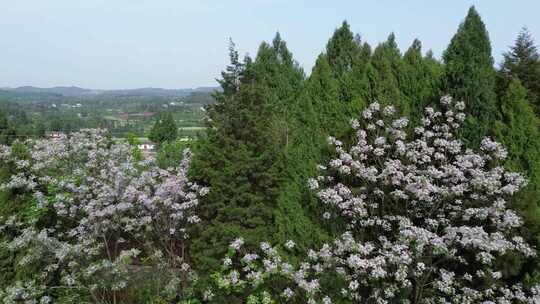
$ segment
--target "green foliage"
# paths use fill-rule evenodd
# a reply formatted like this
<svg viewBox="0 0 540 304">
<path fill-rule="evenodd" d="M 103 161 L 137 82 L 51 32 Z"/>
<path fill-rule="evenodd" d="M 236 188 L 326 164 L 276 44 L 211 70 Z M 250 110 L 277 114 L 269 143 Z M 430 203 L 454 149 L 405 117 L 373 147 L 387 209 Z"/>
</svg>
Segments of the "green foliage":
<svg viewBox="0 0 540 304">
<path fill-rule="evenodd" d="M 0 111 L 0 144 L 10 145 L 16 138 L 16 131 L 11 125 L 8 120 L 8 118 L 5 112 L 1 110 Z"/>
<path fill-rule="evenodd" d="M 0 189 L 0 224 L 14 216 L 24 217 L 28 220 L 38 221 L 43 214 L 40 212 L 36 212 L 35 205 L 35 199 L 31 196 L 25 193 L 6 189 Z M 30 267 L 26 267 L 26 272 L 22 267 L 18 267 L 17 262 L 20 257 L 0 245 L 0 289 L 4 288 L 16 279 L 31 276 L 33 271 L 37 269 L 31 266 L 38 267 L 40 265 L 30 265 Z M 0 163 L 0 184 L 6 182 L 11 175 L 15 172 L 15 164 L 9 163 Z M 29 152 L 24 145 L 17 141 L 15 141 L 12 146 L 13 152 L 21 159 L 28 159 Z M 15 231 L 4 231 L 0 230 L 0 244 L 5 240 L 15 235 Z"/>
<path fill-rule="evenodd" d="M 179 166 L 183 158 L 183 151 L 188 148 L 190 148 L 191 143 L 188 141 L 183 141 L 177 140 L 170 142 L 166 142 L 161 145 L 157 153 L 156 162 L 159 167 L 163 169 L 171 168 L 175 168 Z"/>
<path fill-rule="evenodd" d="M 357 36 L 356 40 L 359 48 L 353 64 L 352 69 L 348 75 L 350 81 L 351 87 L 349 88 L 352 99 L 348 109 L 346 111 L 349 117 L 357 117 L 362 109 L 366 106 L 371 97 L 369 82 L 367 77 L 367 73 L 370 63 L 372 53 L 371 46 L 365 41 L 362 45 L 359 37 Z"/>
<path fill-rule="evenodd" d="M 178 135 L 178 129 L 171 113 L 170 112 L 166 112 L 160 114 L 154 125 L 151 130 L 149 135 L 149 139 L 157 144 L 158 146 L 168 141 L 172 141 L 176 139 Z"/>
<path fill-rule="evenodd" d="M 509 161 L 512 169 L 517 170 L 525 170 L 530 177 L 535 171 L 535 162 L 531 162 L 531 156 L 540 150 L 540 143 L 539 122 L 527 99 L 527 91 L 517 79 L 512 79 L 500 99 L 500 113 L 501 117 L 497 124 L 496 133 L 497 139 L 507 147 L 509 154 Z"/>
<path fill-rule="evenodd" d="M 339 79 L 351 70 L 358 49 L 358 45 L 354 39 L 354 35 L 351 31 L 348 23 L 344 20 L 340 28 L 336 29 L 333 35 L 326 45 L 326 53 L 333 72 L 335 77 Z"/>
<path fill-rule="evenodd" d="M 336 29 L 333 35 L 328 42 L 326 46 L 326 57 L 334 78 L 338 84 L 339 100 L 343 102 L 349 102 L 353 97 L 351 93 L 353 85 L 352 79 L 349 76 L 355 64 L 357 59 L 360 54 L 359 39 L 355 39 L 354 35 L 351 31 L 348 23 L 344 21 L 340 28 Z"/>
<path fill-rule="evenodd" d="M 308 107 L 303 108 L 307 117 L 314 115 L 318 121 L 311 121 L 311 123 L 316 123 L 315 127 L 327 134 L 337 130 L 344 130 L 348 124 L 348 118 L 343 110 L 345 105 L 340 99 L 340 88 L 339 81 L 333 76 L 332 69 L 325 55 L 321 54 L 317 60 L 305 87 L 306 97 L 309 101 Z"/>
<path fill-rule="evenodd" d="M 306 248 L 320 241 L 322 236 L 319 226 L 314 221 L 309 196 L 305 179 L 314 167 L 314 153 L 320 153 L 312 140 L 313 136 L 312 132 L 316 132 L 318 124 L 311 123 L 315 118 L 309 110 L 308 103 L 302 94 L 304 90 L 304 74 L 292 57 L 285 44 L 278 34 L 272 43 L 272 48 L 277 56 L 273 55 L 263 44 L 256 60 L 253 64 L 254 69 L 258 71 L 255 75 L 258 80 L 259 88 L 264 88 L 271 106 L 273 123 L 270 127 L 271 135 L 278 149 L 276 153 L 278 157 L 272 174 L 277 181 L 273 210 L 275 230 L 273 239 L 278 242 L 284 242 L 290 239 L 298 240 L 298 246 Z M 259 78 L 262 73 L 267 73 L 267 77 Z M 280 71 L 273 72 L 276 67 Z"/>
<path fill-rule="evenodd" d="M 495 72 L 493 67 L 494 61 L 491 54 L 491 46 L 487 30 L 475 8 L 471 7 L 465 19 L 460 26 L 443 55 L 445 66 L 445 74 L 444 87 L 445 93 L 450 94 L 458 100 L 463 100 L 466 104 L 466 112 L 468 118 L 462 131 L 464 139 L 469 146 L 478 146 L 482 138 L 489 134 L 496 117 Z"/>
<path fill-rule="evenodd" d="M 136 146 L 140 144 L 140 141 L 136 134 L 135 134 L 131 132 L 127 133 L 125 137 L 126 137 L 127 142 L 132 146 Z"/>
<path fill-rule="evenodd" d="M 140 145 L 140 140 L 137 136 L 136 134 L 130 132 L 126 134 L 126 140 L 131 147 L 132 145 L 132 153 L 133 157 L 137 160 L 142 160 L 143 158 L 142 152 L 138 147 L 139 143 Z"/>
<path fill-rule="evenodd" d="M 540 114 L 540 55 L 532 37 L 527 29 L 523 28 L 516 39 L 514 46 L 511 47 L 510 50 L 503 55 L 504 59 L 499 73 L 500 79 L 503 83 L 501 87 L 508 86 L 508 83 L 514 78 L 518 78 L 527 90 L 527 97 L 533 108 L 537 114 Z"/>
<path fill-rule="evenodd" d="M 222 78 L 217 80 L 221 87 L 223 91 L 216 91 L 214 94 L 215 99 L 218 101 L 224 102 L 224 97 L 229 96 L 237 92 L 240 84 L 240 80 L 242 76 L 244 70 L 245 64 L 239 60 L 239 54 L 232 39 L 229 39 L 229 53 L 230 65 L 227 66 L 225 70 L 221 72 Z"/>
<path fill-rule="evenodd" d="M 309 78 L 306 83 L 303 96 L 307 100 L 303 102 L 302 122 L 306 124 L 305 128 L 313 132 L 312 136 L 308 136 L 315 145 L 319 145 L 317 149 L 325 149 L 326 137 L 331 134 L 337 136 L 343 136 L 349 128 L 350 119 L 359 114 L 366 101 L 370 96 L 366 71 L 370 60 L 371 50 L 367 43 L 362 44 L 359 36 L 354 36 L 345 20 L 340 27 L 336 29 L 326 46 L 326 52 L 319 55 Z M 318 152 L 318 162 L 321 156 L 327 154 Z"/>
<path fill-rule="evenodd" d="M 526 223 L 522 228 L 521 234 L 532 244 L 539 249 L 540 241 L 540 130 L 540 123 L 527 99 L 527 92 L 518 79 L 511 79 L 506 88 L 502 88 L 504 93 L 500 98 L 500 119 L 495 123 L 495 138 L 508 148 L 508 158 L 505 165 L 509 169 L 525 173 L 529 179 L 529 184 L 512 202 Z M 512 267 L 510 274 L 521 277 L 539 272 L 538 261 L 530 261 L 514 260 L 509 262 Z"/>
<path fill-rule="evenodd" d="M 196 235 L 193 245 L 193 256 L 198 267 L 205 270 L 216 269 L 230 241 L 239 236 L 243 236 L 249 244 L 256 244 L 273 232 L 272 217 L 272 205 L 274 201 L 277 184 L 273 174 L 277 157 L 271 147 L 271 139 L 266 133 L 266 129 L 270 124 L 268 117 L 259 117 L 256 109 L 261 107 L 264 97 L 250 87 L 245 87 L 233 96 L 229 97 L 224 104 L 229 112 L 226 120 L 220 121 L 216 115 L 205 137 L 195 148 L 195 155 L 192 167 L 192 175 L 200 182 L 212 186 L 206 197 L 202 199 L 200 215 L 203 221 L 202 228 Z"/>
<path fill-rule="evenodd" d="M 400 87 L 407 100 L 409 106 L 410 112 L 411 125 L 418 125 L 423 114 L 423 109 L 430 104 L 434 104 L 441 95 L 440 91 L 443 69 L 442 65 L 438 61 L 432 57 L 432 53 L 428 53 L 424 58 L 422 54 L 422 46 L 420 41 L 415 39 L 412 44 L 403 56 L 404 66 L 404 71 Z"/>
<path fill-rule="evenodd" d="M 403 114 L 408 115 L 410 111 L 409 106 L 400 88 L 400 84 L 404 79 L 405 66 L 395 40 L 395 35 L 392 33 L 385 42 L 378 45 L 375 49 L 371 58 L 371 64 L 372 68 L 368 71 L 371 94 L 371 100 L 376 100 L 384 105 L 392 104 L 396 106 Z"/>
<path fill-rule="evenodd" d="M 303 208 L 304 182 L 299 177 L 308 160 L 300 158 L 298 149 L 302 150 L 308 145 L 307 138 L 299 145 L 300 135 L 299 120 L 305 110 L 299 99 L 303 83 L 304 75 L 278 33 L 271 44 L 262 43 L 254 61 L 247 59 L 241 64 L 237 62 L 238 55 L 231 48 L 231 64 L 223 73 L 222 85 L 224 89 L 222 93 L 216 94 L 216 104 L 208 108 L 209 123 L 205 137 L 200 139 L 194 147 L 195 155 L 192 167 L 192 175 L 202 184 L 211 185 L 210 191 L 201 204 L 201 217 L 204 222 L 192 245 L 197 266 L 203 269 L 216 269 L 229 244 L 234 238 L 242 236 L 251 247 L 273 235 L 279 241 L 300 236 L 308 243 L 312 241 L 316 229 Z"/>
<path fill-rule="evenodd" d="M 506 166 L 526 173 L 529 179 L 529 185 L 518 196 L 513 203 L 525 222 L 521 232 L 526 239 L 538 248 L 540 244 L 540 161 L 540 134 L 538 117 L 534 112 L 538 113 L 540 85 L 540 61 L 537 49 L 532 38 L 527 30 L 523 29 L 516 39 L 515 45 L 511 47 L 509 52 L 504 54 L 504 59 L 498 74 L 498 85 L 497 90 L 500 102 L 500 119 L 497 123 L 497 138 L 508 147 L 509 159 Z M 518 260 L 510 264 L 513 268 L 513 275 L 530 285 L 540 282 L 539 258 L 527 261 Z"/>
</svg>

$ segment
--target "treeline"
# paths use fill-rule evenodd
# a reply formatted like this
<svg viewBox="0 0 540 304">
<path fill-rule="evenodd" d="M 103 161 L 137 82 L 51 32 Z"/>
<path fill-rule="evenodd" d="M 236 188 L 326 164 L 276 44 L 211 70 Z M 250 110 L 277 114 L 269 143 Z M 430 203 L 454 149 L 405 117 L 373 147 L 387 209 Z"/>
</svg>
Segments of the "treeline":
<svg viewBox="0 0 540 304">
<path fill-rule="evenodd" d="M 529 185 L 512 203 L 526 222 L 522 232 L 530 242 L 540 249 L 540 195 L 539 191 L 540 143 L 538 124 L 540 85 L 539 53 L 529 32 L 524 28 L 499 67 L 495 67 L 488 31 L 473 6 L 450 42 L 440 61 L 417 40 L 402 54 L 392 33 L 387 40 L 375 46 L 370 45 L 352 32 L 347 21 L 335 30 L 308 77 L 290 52 L 285 42 L 278 33 L 271 43 L 263 42 L 254 58 L 246 56 L 242 60 L 231 41 L 230 62 L 219 81 L 223 91 L 215 94 L 216 102 L 209 106 L 206 136 L 197 142 L 191 175 L 200 184 L 210 186 L 210 193 L 202 199 L 200 215 L 204 223 L 194 236 L 191 248 L 196 267 L 204 271 L 217 268 L 231 241 L 241 235 L 250 247 L 272 236 L 271 240 L 282 244 L 289 239 L 299 240 L 298 247 L 304 249 L 319 245 L 345 229 L 344 222 L 323 222 L 305 181 L 316 174 L 315 167 L 330 158 L 327 136 L 333 135 L 347 143 L 351 137 L 350 120 L 358 117 L 368 103 L 376 100 L 382 105 L 394 105 L 402 115 L 410 116 L 412 128 L 419 125 L 425 105 L 433 105 L 445 93 L 465 102 L 467 118 L 460 134 L 469 148 L 478 148 L 483 137 L 489 136 L 505 144 L 509 150 L 509 157 L 504 166 L 525 173 L 529 179 Z M 504 261 L 507 280 L 537 279 L 537 260 L 520 260 L 516 258 Z"/>
</svg>

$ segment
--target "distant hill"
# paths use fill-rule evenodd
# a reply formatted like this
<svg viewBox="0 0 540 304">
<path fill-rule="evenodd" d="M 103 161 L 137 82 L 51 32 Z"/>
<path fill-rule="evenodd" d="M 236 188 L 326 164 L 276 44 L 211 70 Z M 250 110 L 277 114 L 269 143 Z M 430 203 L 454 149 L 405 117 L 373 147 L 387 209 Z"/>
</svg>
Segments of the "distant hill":
<svg viewBox="0 0 540 304">
<path fill-rule="evenodd" d="M 0 97 L 11 98 L 16 98 L 47 97 L 56 97 L 61 98 L 65 96 L 56 93 L 52 93 L 43 91 L 29 90 L 28 91 L 22 90 L 16 90 L 9 88 L 4 88 L 0 89 Z"/>
<path fill-rule="evenodd" d="M 113 90 L 108 90 L 100 91 L 100 94 L 106 95 L 127 96 L 168 96 L 181 97 L 186 96 L 193 92 L 193 89 L 173 89 L 151 88 L 141 88 L 137 89 Z"/>
<path fill-rule="evenodd" d="M 30 86 L 22 86 L 24 87 L 12 88 L 6 90 L 11 91 L 18 93 L 51 94 L 55 94 L 65 96 L 77 96 L 92 95 L 97 93 L 92 90 L 71 86 L 71 87 L 63 87 L 42 88 Z"/>
<path fill-rule="evenodd" d="M 210 93 L 215 91 L 218 90 L 218 91 L 221 90 L 221 87 L 198 87 L 193 90 L 196 92 Z"/>
<path fill-rule="evenodd" d="M 174 89 L 152 88 L 127 89 L 123 90 L 99 90 L 87 89 L 73 86 L 67 87 L 63 86 L 48 88 L 44 88 L 29 86 L 22 86 L 24 87 L 10 88 L 2 88 L 3 91 L 8 92 L 26 94 L 46 94 L 59 95 L 67 97 L 83 97 L 103 95 L 124 96 L 150 96 L 173 97 L 183 97 L 196 92 L 200 92 L 209 93 L 219 89 L 216 87 L 200 87 L 192 89 Z"/>
</svg>

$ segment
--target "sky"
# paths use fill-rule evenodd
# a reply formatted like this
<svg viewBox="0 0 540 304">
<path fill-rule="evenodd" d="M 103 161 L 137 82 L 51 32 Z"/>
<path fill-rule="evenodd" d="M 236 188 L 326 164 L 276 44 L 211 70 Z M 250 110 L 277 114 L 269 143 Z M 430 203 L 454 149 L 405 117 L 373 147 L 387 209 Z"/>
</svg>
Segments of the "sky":
<svg viewBox="0 0 540 304">
<path fill-rule="evenodd" d="M 415 38 L 421 39 L 425 50 L 432 49 L 439 58 L 471 5 L 475 5 L 487 26 L 492 43 L 494 57 L 498 62 L 523 26 L 527 26 L 535 37 L 540 37 L 540 1 L 536 0 L 451 0 L 353 0 L 349 1 L 289 0 L 8 0 L 0 0 L 0 87 L 12 87 L 28 85 L 45 87 L 58 86 L 77 86 L 95 89 L 124 89 L 145 87 L 186 88 L 217 85 L 215 80 L 228 62 L 228 38 L 232 38 L 242 54 L 248 53 L 254 57 L 260 42 L 271 40 L 278 30 L 297 60 L 309 75 L 316 58 L 335 29 L 345 20 L 349 22 L 352 31 L 361 35 L 362 39 L 373 45 L 385 40 L 390 32 L 395 32 L 399 46 L 404 52 Z"/>
</svg>

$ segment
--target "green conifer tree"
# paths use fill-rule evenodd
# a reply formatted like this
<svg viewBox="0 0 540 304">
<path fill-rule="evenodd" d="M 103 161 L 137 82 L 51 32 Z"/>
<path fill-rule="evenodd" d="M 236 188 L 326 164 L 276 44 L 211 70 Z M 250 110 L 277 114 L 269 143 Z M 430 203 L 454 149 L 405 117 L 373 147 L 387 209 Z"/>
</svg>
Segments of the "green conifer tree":
<svg viewBox="0 0 540 304">
<path fill-rule="evenodd" d="M 326 58 L 332 71 L 334 78 L 338 81 L 339 87 L 339 100 L 345 102 L 351 101 L 352 97 L 353 84 L 349 75 L 351 72 L 359 54 L 360 49 L 358 40 L 351 31 L 348 23 L 345 20 L 340 27 L 336 29 L 333 35 L 329 40 L 326 47 Z"/>
<path fill-rule="evenodd" d="M 321 54 L 317 59 L 310 76 L 306 84 L 306 93 L 311 101 L 312 106 L 319 121 L 317 128 L 324 134 L 328 134 L 337 130 L 343 130 L 347 128 L 348 120 L 345 116 L 343 102 L 340 101 L 340 83 L 333 75 L 332 69 L 325 55 Z"/>
<path fill-rule="evenodd" d="M 217 80 L 221 87 L 222 91 L 215 91 L 214 96 L 217 102 L 219 108 L 219 104 L 225 96 L 230 96 L 237 92 L 240 84 L 240 80 L 245 67 L 245 63 L 239 60 L 239 54 L 236 48 L 235 44 L 231 38 L 229 40 L 229 56 L 230 64 L 226 68 L 221 74 L 222 78 Z"/>
<path fill-rule="evenodd" d="M 292 185 L 297 167 L 292 164 L 288 156 L 293 140 L 297 138 L 295 131 L 297 114 L 301 109 L 298 102 L 304 79 L 304 74 L 278 33 L 271 44 L 262 43 L 254 61 L 247 59 L 240 65 L 234 62 L 235 55 L 231 56 L 231 66 L 237 66 L 237 70 L 227 69 L 220 83 L 223 88 L 236 86 L 236 90 L 225 90 L 218 97 L 217 103 L 208 108 L 209 119 L 206 135 L 196 146 L 192 169 L 192 174 L 198 182 L 210 186 L 210 191 L 201 204 L 202 230 L 196 231 L 192 248 L 193 256 L 201 270 L 215 270 L 232 239 L 243 237 L 249 246 L 253 246 L 273 235 L 278 239 L 292 236 L 309 228 L 304 216 L 301 201 L 282 194 L 297 191 L 293 189 L 283 190 L 288 185 Z"/>
<path fill-rule="evenodd" d="M 442 73 L 442 66 L 431 56 L 422 57 L 422 46 L 420 41 L 415 39 L 412 44 L 403 56 L 404 64 L 404 75 L 401 82 L 401 90 L 408 102 L 410 111 L 411 126 L 417 126 L 423 114 L 423 109 L 430 104 L 434 103 L 440 96 L 440 84 Z"/>
<path fill-rule="evenodd" d="M 190 148 L 190 141 L 184 141 L 176 140 L 163 143 L 157 153 L 156 158 L 156 163 L 159 167 L 164 169 L 171 168 L 175 168 L 179 166 L 183 158 L 183 150 Z"/>
<path fill-rule="evenodd" d="M 243 237 L 248 243 L 252 244 L 262 240 L 262 236 L 272 235 L 272 214 L 271 203 L 275 196 L 277 181 L 273 179 L 271 172 L 276 159 L 269 147 L 273 146 L 263 125 L 270 123 L 270 119 L 259 116 L 258 112 L 264 102 L 264 96 L 251 86 L 242 86 L 235 95 L 228 97 L 223 106 L 223 115 L 211 117 L 206 135 L 197 146 L 191 171 L 197 181 L 211 187 L 208 195 L 202 199 L 200 207 L 200 216 L 203 222 L 200 230 L 195 232 L 192 254 L 198 268 L 204 271 L 216 270 L 219 266 L 219 259 L 227 250 L 228 244 L 237 237 Z"/>
<path fill-rule="evenodd" d="M 168 112 L 164 112 L 166 113 L 161 113 L 152 128 L 149 135 L 149 139 L 157 144 L 158 146 L 166 142 L 175 140 L 178 136 L 178 129 L 174 120 L 172 113 Z"/>
<path fill-rule="evenodd" d="M 327 136 L 330 132 L 337 137 L 349 130 L 349 120 L 359 114 L 369 95 L 367 92 L 369 87 L 366 73 L 371 53 L 371 49 L 368 43 L 362 44 L 360 36 L 352 33 L 349 25 L 346 21 L 337 29 L 329 40 L 326 47 L 326 53 L 320 55 L 312 71 L 307 87 L 307 93 L 314 101 L 314 111 L 318 114 L 324 129 L 323 136 Z"/>
<path fill-rule="evenodd" d="M 491 46 L 487 30 L 475 8 L 471 6 L 465 19 L 460 26 L 443 55 L 445 66 L 444 90 L 459 100 L 463 100 L 466 104 L 466 110 L 468 117 L 462 131 L 463 138 L 469 146 L 477 146 L 483 137 L 489 134 L 496 117 L 496 105 L 494 61 L 491 54 Z"/>
<path fill-rule="evenodd" d="M 359 45 L 359 50 L 353 64 L 352 70 L 349 75 L 352 86 L 351 91 L 352 100 L 350 108 L 348 112 L 349 116 L 355 117 L 359 115 L 364 106 L 369 103 L 370 99 L 369 84 L 367 74 L 368 68 L 370 64 L 372 50 L 370 45 L 366 42 L 362 43 L 358 35 L 356 41 Z"/>
<path fill-rule="evenodd" d="M 540 55 L 531 35 L 527 28 L 523 28 L 510 50 L 503 55 L 504 59 L 499 74 L 501 77 L 503 82 L 502 87 L 507 86 L 509 81 L 513 78 L 518 78 L 521 82 L 528 92 L 528 99 L 531 103 L 537 114 L 540 114 Z"/>
<path fill-rule="evenodd" d="M 385 42 L 376 47 L 371 58 L 371 66 L 367 72 L 369 80 L 372 100 L 376 100 L 383 104 L 394 104 L 404 115 L 408 115 L 409 111 L 408 106 L 409 106 L 404 94 L 401 92 L 400 83 L 403 82 L 405 67 L 402 57 L 395 40 L 395 35 L 392 33 Z"/>
<path fill-rule="evenodd" d="M 517 195 L 511 203 L 520 213 L 525 222 L 522 228 L 521 235 L 537 248 L 540 248 L 540 138 L 540 122 L 534 112 L 527 99 L 527 92 L 518 79 L 514 78 L 509 81 L 508 86 L 504 89 L 504 93 L 500 98 L 500 118 L 495 125 L 495 138 L 508 148 L 508 157 L 505 166 L 512 170 L 525 173 L 529 180 L 528 186 Z M 534 277 L 537 282 L 540 278 L 540 271 L 537 260 L 528 261 L 516 260 L 507 261 L 505 274 L 513 279 L 527 277 Z"/>
</svg>

